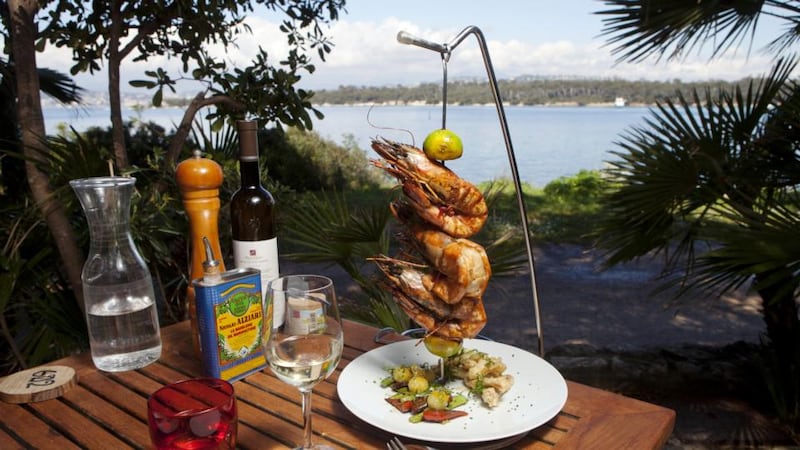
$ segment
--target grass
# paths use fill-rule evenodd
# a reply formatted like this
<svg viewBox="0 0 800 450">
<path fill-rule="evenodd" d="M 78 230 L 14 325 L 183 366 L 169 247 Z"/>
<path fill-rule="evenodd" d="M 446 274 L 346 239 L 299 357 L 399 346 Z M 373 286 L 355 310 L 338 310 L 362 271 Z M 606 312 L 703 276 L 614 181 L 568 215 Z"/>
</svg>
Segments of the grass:
<svg viewBox="0 0 800 450">
<path fill-rule="evenodd" d="M 600 171 L 582 171 L 574 176 L 560 178 L 541 188 L 522 183 L 522 192 L 527 214 L 527 219 L 531 236 L 535 243 L 587 243 L 591 241 L 595 226 L 600 216 L 600 198 L 604 185 Z M 476 239 L 482 241 L 492 240 L 509 231 L 520 233 L 522 226 L 514 184 L 510 179 L 498 179 L 481 183 L 477 185 L 485 195 L 491 213 L 486 226 Z M 311 196 L 332 201 L 344 199 L 351 211 L 366 210 L 376 208 L 388 208 L 389 202 L 400 194 L 396 187 L 385 185 L 380 187 L 342 192 L 321 192 L 293 194 L 279 203 L 286 205 L 304 204 Z M 287 251 L 296 250 L 293 245 L 283 249 Z"/>
<path fill-rule="evenodd" d="M 600 214 L 600 197 L 604 186 L 600 171 L 582 171 L 573 177 L 563 177 L 553 181 L 543 188 L 537 188 L 527 184 L 521 186 L 526 209 L 530 233 L 534 242 L 571 243 L 586 243 L 591 241 L 594 229 Z M 511 180 L 503 179 L 480 184 L 481 189 L 486 192 L 495 232 L 507 228 L 521 228 L 521 221 L 515 189 Z"/>
</svg>

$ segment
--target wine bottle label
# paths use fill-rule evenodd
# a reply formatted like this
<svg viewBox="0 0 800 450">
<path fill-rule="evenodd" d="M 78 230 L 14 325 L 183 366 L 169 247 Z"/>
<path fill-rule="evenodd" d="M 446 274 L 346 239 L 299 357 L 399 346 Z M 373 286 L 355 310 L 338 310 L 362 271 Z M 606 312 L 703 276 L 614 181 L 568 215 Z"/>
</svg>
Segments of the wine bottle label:
<svg viewBox="0 0 800 450">
<path fill-rule="evenodd" d="M 270 281 L 279 277 L 279 264 L 278 257 L 277 238 L 273 238 L 268 240 L 258 241 L 245 241 L 233 240 L 232 244 L 234 260 L 234 264 L 236 268 L 251 268 L 258 269 L 261 273 L 262 294 L 266 297 L 266 289 Z M 280 299 L 274 299 L 273 308 L 273 328 L 278 327 L 282 325 L 285 312 L 285 302 Z"/>
</svg>

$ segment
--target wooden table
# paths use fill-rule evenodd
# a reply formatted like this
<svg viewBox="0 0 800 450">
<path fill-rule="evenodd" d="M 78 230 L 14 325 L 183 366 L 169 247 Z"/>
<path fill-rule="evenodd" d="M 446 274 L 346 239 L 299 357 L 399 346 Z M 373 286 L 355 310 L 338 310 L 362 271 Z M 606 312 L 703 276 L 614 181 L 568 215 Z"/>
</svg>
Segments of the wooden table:
<svg viewBox="0 0 800 450">
<path fill-rule="evenodd" d="M 0 449 L 32 448 L 65 450 L 73 448 L 107 449 L 150 448 L 145 405 L 148 395 L 164 384 L 200 375 L 201 366 L 192 349 L 188 321 L 162 329 L 163 353 L 159 361 L 140 370 L 118 373 L 104 373 L 95 369 L 88 354 L 70 357 L 51 363 L 73 367 L 78 375 L 78 384 L 59 398 L 35 403 L 19 405 L 0 402 Z M 662 447 L 671 433 L 675 419 L 675 411 L 573 382 L 568 382 L 568 399 L 561 413 L 546 424 L 534 430 L 510 447 L 521 449 L 645 449 Z M 298 392 L 266 371 L 257 373 L 235 383 L 239 404 L 238 447 L 250 449 L 290 448 L 301 439 L 302 420 Z M 348 321 L 345 328 L 346 346 L 338 371 L 315 389 L 313 423 L 317 441 L 324 441 L 338 448 L 384 448 L 389 435 L 352 415 L 338 399 L 336 388 L 339 372 L 355 357 L 379 345 L 374 342 L 375 328 Z"/>
</svg>

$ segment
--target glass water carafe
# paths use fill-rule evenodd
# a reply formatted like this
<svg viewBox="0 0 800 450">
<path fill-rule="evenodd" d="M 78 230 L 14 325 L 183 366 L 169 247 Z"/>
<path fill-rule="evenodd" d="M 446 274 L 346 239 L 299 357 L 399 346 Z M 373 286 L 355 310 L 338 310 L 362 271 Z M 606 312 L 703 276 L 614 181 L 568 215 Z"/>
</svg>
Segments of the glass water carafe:
<svg viewBox="0 0 800 450">
<path fill-rule="evenodd" d="M 161 353 L 161 340 L 152 279 L 149 270 L 134 244 L 130 229 L 130 202 L 136 179 L 129 177 L 96 177 L 69 181 L 80 202 L 88 222 L 90 237 L 90 250 L 82 271 L 82 284 L 90 343 L 93 362 L 98 369 L 110 372 L 126 371 L 143 367 L 157 360 Z"/>
</svg>

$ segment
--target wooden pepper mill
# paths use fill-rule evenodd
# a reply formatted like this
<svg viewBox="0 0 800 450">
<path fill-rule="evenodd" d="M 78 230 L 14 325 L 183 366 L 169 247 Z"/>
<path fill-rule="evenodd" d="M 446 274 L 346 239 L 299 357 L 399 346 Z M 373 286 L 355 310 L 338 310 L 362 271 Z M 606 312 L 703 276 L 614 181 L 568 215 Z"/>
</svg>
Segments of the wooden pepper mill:
<svg viewBox="0 0 800 450">
<path fill-rule="evenodd" d="M 188 217 L 190 229 L 190 280 L 187 290 L 187 302 L 194 347 L 198 354 L 200 350 L 195 293 L 191 280 L 204 277 L 203 262 L 205 258 L 205 250 L 203 238 L 207 238 L 215 255 L 220 255 L 220 271 L 225 271 L 219 239 L 218 224 L 218 216 L 220 208 L 219 189 L 223 180 L 223 171 L 219 164 L 210 159 L 201 157 L 201 151 L 195 150 L 192 157 L 180 162 L 176 168 L 176 180 L 181 191 L 183 199 L 183 203 Z"/>
</svg>

